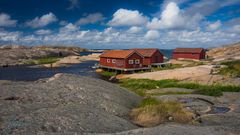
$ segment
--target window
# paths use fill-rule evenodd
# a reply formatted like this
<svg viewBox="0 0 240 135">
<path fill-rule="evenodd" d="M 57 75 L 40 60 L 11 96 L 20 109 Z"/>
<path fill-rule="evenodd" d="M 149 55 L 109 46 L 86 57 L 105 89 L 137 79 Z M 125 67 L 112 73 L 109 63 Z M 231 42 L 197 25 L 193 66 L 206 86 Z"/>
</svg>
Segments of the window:
<svg viewBox="0 0 240 135">
<path fill-rule="evenodd" d="M 107 63 L 110 63 L 110 59 L 107 59 Z"/>
<path fill-rule="evenodd" d="M 112 63 L 116 63 L 116 59 L 112 59 Z"/>
<path fill-rule="evenodd" d="M 129 60 L 128 62 L 129 64 L 133 64 L 133 60 Z"/>
<path fill-rule="evenodd" d="M 138 60 L 137 58 L 135 61 L 135 64 L 139 64 L 140 62 L 139 58 Z"/>
</svg>

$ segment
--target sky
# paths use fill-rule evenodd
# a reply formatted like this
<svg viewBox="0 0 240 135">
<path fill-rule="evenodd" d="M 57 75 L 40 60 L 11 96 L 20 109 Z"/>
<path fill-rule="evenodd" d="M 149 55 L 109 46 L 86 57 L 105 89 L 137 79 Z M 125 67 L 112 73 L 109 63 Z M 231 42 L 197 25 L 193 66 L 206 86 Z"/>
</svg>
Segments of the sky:
<svg viewBox="0 0 240 135">
<path fill-rule="evenodd" d="M 170 49 L 178 47 L 198 47 L 209 48 L 237 42 L 240 42 L 240 0 L 0 0 L 0 45 L 10 44 L 29 45 L 55 45 L 78 46 L 93 49 L 115 49 L 140 48 L 155 48 Z"/>
</svg>

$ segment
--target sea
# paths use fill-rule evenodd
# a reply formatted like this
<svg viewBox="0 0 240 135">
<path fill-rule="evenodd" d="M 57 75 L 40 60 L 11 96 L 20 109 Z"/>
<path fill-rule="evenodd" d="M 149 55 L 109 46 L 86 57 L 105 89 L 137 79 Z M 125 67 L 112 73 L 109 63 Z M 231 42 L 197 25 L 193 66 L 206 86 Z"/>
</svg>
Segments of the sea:
<svg viewBox="0 0 240 135">
<path fill-rule="evenodd" d="M 107 79 L 102 76 L 96 73 L 95 70 L 96 69 L 91 68 L 96 64 L 98 64 L 98 61 L 86 61 L 78 64 L 74 64 L 68 67 L 49 68 L 35 67 L 24 66 L 10 67 L 0 67 L 0 80 L 22 81 L 35 81 L 44 78 L 48 78 L 58 73 L 64 73 L 75 74 L 85 76 L 102 79 Z M 171 58 L 172 50 L 160 50 L 164 55 L 165 57 L 170 58 Z M 97 52 L 81 52 L 80 55 L 83 56 L 91 54 Z"/>
</svg>

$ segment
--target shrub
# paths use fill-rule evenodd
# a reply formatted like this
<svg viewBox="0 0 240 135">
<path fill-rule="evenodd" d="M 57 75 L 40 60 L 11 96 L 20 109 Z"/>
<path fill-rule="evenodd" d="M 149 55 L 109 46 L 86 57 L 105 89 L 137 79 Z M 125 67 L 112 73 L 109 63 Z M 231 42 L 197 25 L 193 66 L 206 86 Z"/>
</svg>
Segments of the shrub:
<svg viewBox="0 0 240 135">
<path fill-rule="evenodd" d="M 176 102 L 166 102 L 158 101 L 158 103 L 157 103 L 146 105 L 140 107 L 132 110 L 129 115 L 131 119 L 135 124 L 146 127 L 149 127 L 158 125 L 167 121 L 172 121 L 180 123 L 188 123 L 192 121 L 193 116 L 194 115 L 185 109 L 183 107 L 180 103 Z M 151 101 L 155 99 L 148 99 L 149 102 L 149 100 Z M 169 118 L 172 117 L 172 119 Z"/>
</svg>

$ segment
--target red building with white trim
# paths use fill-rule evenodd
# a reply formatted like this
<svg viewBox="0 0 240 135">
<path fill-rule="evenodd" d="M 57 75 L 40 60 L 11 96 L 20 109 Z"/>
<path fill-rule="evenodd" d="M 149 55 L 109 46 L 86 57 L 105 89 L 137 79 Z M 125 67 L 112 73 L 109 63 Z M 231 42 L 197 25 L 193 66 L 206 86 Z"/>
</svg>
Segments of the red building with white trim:
<svg viewBox="0 0 240 135">
<path fill-rule="evenodd" d="M 173 52 L 173 59 L 181 59 L 179 58 L 188 59 L 194 59 L 198 60 L 205 59 L 205 50 L 202 48 L 176 48 Z"/>
<path fill-rule="evenodd" d="M 146 66 L 159 63 L 163 63 L 164 62 L 164 58 L 163 54 L 158 50 L 160 49 L 152 48 L 147 48 L 141 49 L 135 48 L 137 49 L 133 49 L 135 50 L 140 53 L 140 54 L 144 56 L 143 63 L 143 65 L 147 65 Z"/>
<path fill-rule="evenodd" d="M 101 68 L 105 68 L 112 69 L 130 71 L 128 70 L 133 70 L 150 69 L 151 65 L 151 64 L 158 63 L 162 63 L 163 61 L 163 56 L 159 50 L 157 49 L 132 49 L 130 50 L 114 50 L 106 51 L 101 55 L 100 56 L 100 66 Z"/>
</svg>

